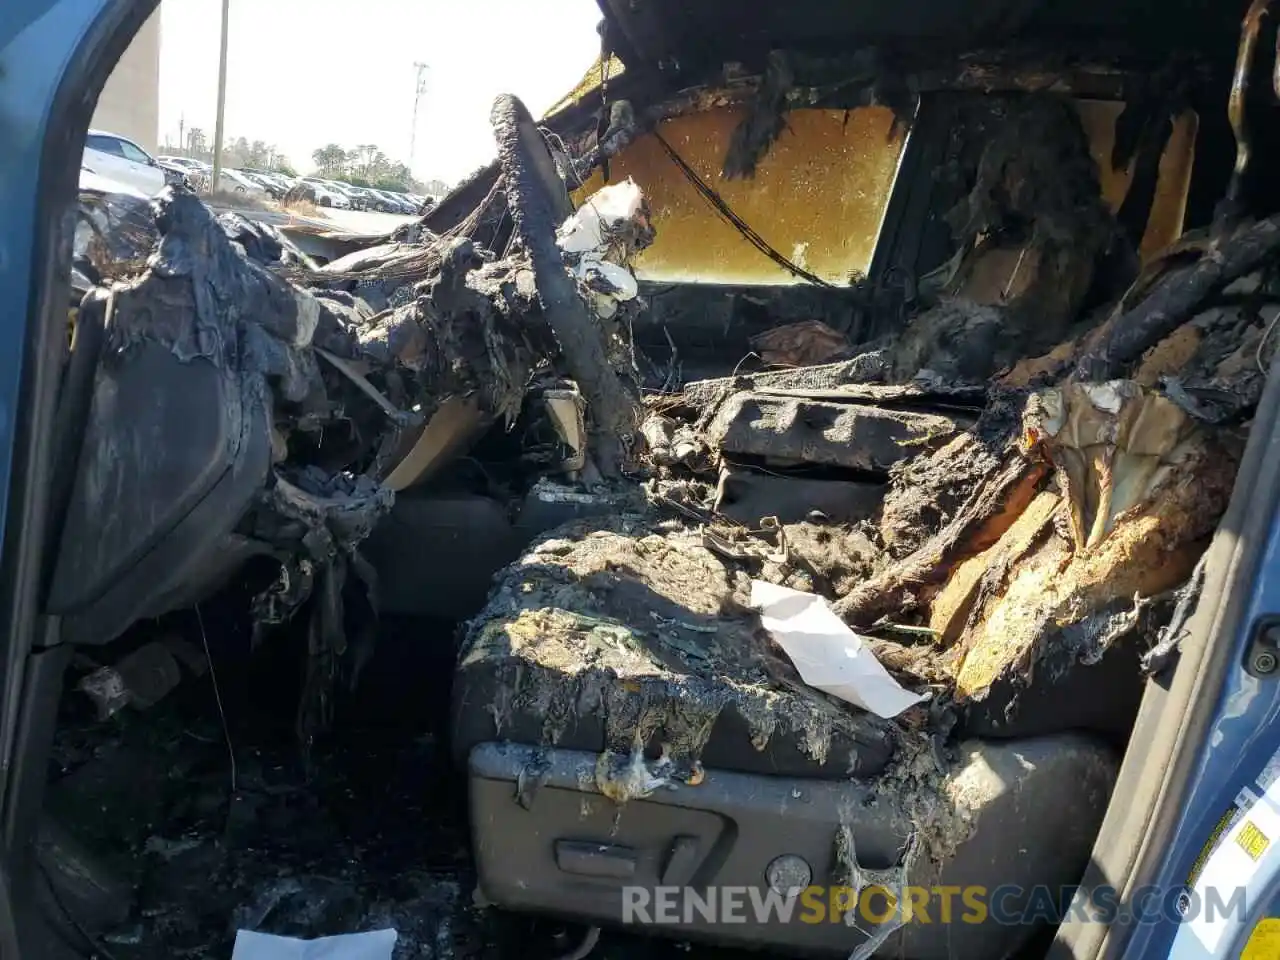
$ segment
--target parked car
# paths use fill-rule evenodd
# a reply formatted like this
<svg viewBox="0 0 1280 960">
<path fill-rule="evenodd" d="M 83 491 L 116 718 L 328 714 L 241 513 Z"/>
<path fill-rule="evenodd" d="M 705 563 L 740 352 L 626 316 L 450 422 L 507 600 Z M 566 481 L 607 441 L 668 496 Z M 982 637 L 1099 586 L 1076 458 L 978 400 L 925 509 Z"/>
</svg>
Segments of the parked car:
<svg viewBox="0 0 1280 960">
<path fill-rule="evenodd" d="M 357 187 L 368 211 L 388 213 L 388 206 L 383 198 L 378 195 L 377 191 L 367 187 Z"/>
<path fill-rule="evenodd" d="M 170 169 L 181 171 L 186 175 L 191 188 L 199 192 L 207 192 L 212 169 L 211 165 L 197 159 L 167 155 L 161 155 L 156 158 L 162 165 Z"/>
<path fill-rule="evenodd" d="M 288 188 L 269 175 L 255 171 L 250 171 L 241 169 L 237 171 L 240 175 L 261 187 L 273 199 L 280 200 L 284 195 Z"/>
<path fill-rule="evenodd" d="M 399 194 L 411 207 L 414 213 L 420 215 L 424 214 L 430 209 L 433 204 L 430 198 L 415 194 Z"/>
<path fill-rule="evenodd" d="M 396 212 L 393 208 L 377 190 L 367 187 L 354 187 L 363 201 L 367 210 L 386 213 Z"/>
<path fill-rule="evenodd" d="M 130 184 L 101 175 L 83 166 L 80 172 L 79 185 L 80 190 L 87 191 L 103 195 L 123 195 L 138 198 L 144 198 L 149 196 Z"/>
<path fill-rule="evenodd" d="M 196 189 L 195 182 L 192 178 L 192 172 L 184 166 L 179 166 L 156 157 L 157 162 L 165 172 L 165 178 L 171 184 L 178 184 L 189 189 Z"/>
<path fill-rule="evenodd" d="M 165 172 L 166 182 L 171 185 L 179 185 L 189 189 L 194 189 L 194 184 L 188 171 L 183 168 L 169 164 L 163 161 L 158 161 L 163 171 Z"/>
<path fill-rule="evenodd" d="M 156 158 L 161 163 L 181 168 L 191 172 L 207 173 L 212 169 L 210 164 L 197 159 L 170 155 L 161 155 Z"/>
<path fill-rule="evenodd" d="M 387 191 L 368 187 L 368 192 L 372 195 L 375 208 L 383 212 L 397 215 L 406 213 L 405 205 Z"/>
<path fill-rule="evenodd" d="M 330 180 L 325 183 L 331 190 L 346 197 L 354 210 L 365 210 L 368 206 L 368 202 L 359 192 L 357 188 L 343 182 Z"/>
<path fill-rule="evenodd" d="M 331 207 L 339 209 L 352 209 L 351 200 L 343 193 L 335 189 L 326 181 L 312 177 L 303 177 L 300 182 L 307 185 L 314 191 L 316 205 L 323 207 Z"/>
<path fill-rule="evenodd" d="M 417 208 L 403 196 L 387 190 L 376 191 L 387 206 L 388 212 L 405 215 L 417 215 Z"/>
<path fill-rule="evenodd" d="M 352 200 L 357 210 L 377 210 L 377 198 L 364 187 L 343 183 L 341 186 Z"/>
<path fill-rule="evenodd" d="M 231 192 L 238 195 L 249 196 L 265 197 L 270 196 L 265 186 L 249 176 L 236 169 L 224 168 L 221 172 L 220 190 Z"/>
<path fill-rule="evenodd" d="M 165 171 L 159 162 L 133 141 L 113 133 L 99 130 L 90 130 L 86 137 L 83 158 L 84 168 L 112 180 L 128 184 L 149 195 L 154 195 L 164 188 L 169 181 Z"/>
<path fill-rule="evenodd" d="M 280 173 L 271 173 L 266 176 L 282 191 L 282 195 L 286 193 L 298 182 L 297 179 Z"/>
</svg>

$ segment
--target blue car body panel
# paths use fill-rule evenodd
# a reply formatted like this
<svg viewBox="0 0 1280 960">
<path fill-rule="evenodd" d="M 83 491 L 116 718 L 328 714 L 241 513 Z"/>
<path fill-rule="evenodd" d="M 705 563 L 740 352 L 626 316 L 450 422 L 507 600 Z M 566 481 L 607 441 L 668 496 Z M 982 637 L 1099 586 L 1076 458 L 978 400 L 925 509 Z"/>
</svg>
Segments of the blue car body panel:
<svg viewBox="0 0 1280 960">
<path fill-rule="evenodd" d="M 51 293 L 47 272 L 56 267 L 53 244 L 61 232 L 67 238 L 75 189 L 75 170 L 58 169 L 44 161 L 59 97 L 86 39 L 109 5 L 103 0 L 4 0 L 0 21 L 0 185 L 0 529 L 9 541 L 15 462 L 22 426 L 18 413 L 32 376 L 31 333 Z M 15 740 L 18 700 L 29 641 L 6 627 L 0 661 L 4 710 L 0 715 L 0 796 L 7 788 L 13 758 L 7 754 Z M 62 210 L 48 205 L 59 196 L 63 198 Z M 65 278 L 60 288 L 65 309 L 67 287 Z M 72 141 L 84 145 L 82 130 Z"/>
<path fill-rule="evenodd" d="M 1178 819 L 1174 842 L 1166 852 L 1156 885 L 1169 890 L 1187 882 L 1202 852 L 1225 815 L 1235 807 L 1245 818 L 1250 804 L 1280 802 L 1280 788 L 1275 761 L 1280 750 L 1280 679 L 1254 677 L 1243 668 L 1257 627 L 1280 611 L 1280 516 L 1259 519 L 1258 529 L 1271 531 L 1253 591 L 1244 630 L 1234 640 L 1234 665 L 1226 686 L 1221 692 L 1209 738 L 1199 748 L 1197 771 Z M 1275 836 L 1259 860 L 1257 873 L 1238 881 L 1245 888 L 1248 915 L 1234 918 L 1234 925 L 1212 950 L 1207 948 L 1190 923 L 1179 923 L 1169 917 L 1137 926 L 1123 956 L 1134 960 L 1167 956 L 1174 960 L 1203 960 L 1239 957 L 1258 919 L 1280 915 L 1280 836 Z M 1201 873 L 1208 871 L 1215 857 L 1224 853 L 1218 846 Z"/>
</svg>

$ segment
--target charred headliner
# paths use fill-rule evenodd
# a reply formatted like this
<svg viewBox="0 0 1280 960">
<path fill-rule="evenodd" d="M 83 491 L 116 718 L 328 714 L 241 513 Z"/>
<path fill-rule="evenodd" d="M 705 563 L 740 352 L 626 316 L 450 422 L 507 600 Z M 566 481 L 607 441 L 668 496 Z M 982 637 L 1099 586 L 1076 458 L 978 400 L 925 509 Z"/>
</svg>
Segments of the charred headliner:
<svg viewBox="0 0 1280 960">
<path fill-rule="evenodd" d="M 759 66 L 770 49 L 798 49 L 815 54 L 838 55 L 871 46 L 911 53 L 954 54 L 970 50 L 1047 45 L 1064 54 L 1091 54 L 1100 50 L 1158 61 L 1177 51 L 1231 59 L 1247 4 L 1244 0 L 1077 0 L 1067 4 L 1052 0 L 899 0 L 893 4 L 872 0 L 792 0 L 784 5 L 767 0 L 599 0 L 614 47 L 629 67 L 687 78 L 731 60 Z"/>
</svg>

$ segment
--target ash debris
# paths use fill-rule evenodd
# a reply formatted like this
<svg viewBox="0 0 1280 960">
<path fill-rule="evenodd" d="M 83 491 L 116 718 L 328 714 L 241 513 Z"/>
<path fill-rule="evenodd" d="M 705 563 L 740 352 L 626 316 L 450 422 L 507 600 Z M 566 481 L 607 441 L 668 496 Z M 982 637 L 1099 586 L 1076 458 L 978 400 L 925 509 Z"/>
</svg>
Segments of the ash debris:
<svg viewBox="0 0 1280 960">
<path fill-rule="evenodd" d="M 628 261 L 653 238 L 641 192 L 631 183 L 602 190 L 590 225 L 566 224 L 562 258 L 543 197 L 563 183 L 526 187 L 527 217 L 514 190 L 504 198 L 495 186 L 472 214 L 439 236 L 424 230 L 320 266 L 274 227 L 232 213 L 218 217 L 193 194 L 170 187 L 153 202 L 89 190 L 82 196 L 76 260 L 91 283 L 109 284 L 88 294 L 111 304 L 107 352 L 117 376 L 127 376 L 141 349 L 167 351 L 182 364 L 212 367 L 221 386 L 225 421 L 240 438 L 226 450 L 258 489 L 242 503 L 226 534 L 242 554 L 271 557 L 279 574 L 253 601 L 255 645 L 267 642 L 273 630 L 303 615 L 307 622 L 306 678 L 298 716 L 298 734 L 306 746 L 331 726 L 335 691 L 359 674 L 378 609 L 376 574 L 360 548 L 401 491 L 445 471 L 491 428 L 510 432 L 532 399 L 545 398 L 538 416 L 554 426 L 560 453 L 540 457 L 555 470 L 570 462 L 579 471 L 617 470 L 598 429 L 592 442 L 564 424 L 566 368 L 582 370 L 581 352 L 618 356 L 619 306 L 635 296 Z M 525 236 L 502 257 L 479 245 L 469 236 L 496 203 L 515 208 Z M 96 488 L 106 491 L 132 463 L 107 451 Z M 594 370 L 588 387 L 622 396 L 613 365 Z M 543 472 L 533 456 L 517 481 L 530 489 Z M 534 262 L 539 243 L 551 243 L 555 262 Z M 244 448 L 257 444 L 266 457 L 245 462 Z M 593 429 L 602 408 L 597 402 L 586 409 Z M 556 285 L 558 298 L 549 313 L 548 284 Z M 571 315 L 571 343 L 562 319 Z"/>
<path fill-rule="evenodd" d="M 295 732 L 307 746 L 333 724 L 337 693 L 367 666 L 380 599 L 377 578 L 361 547 L 403 494 L 430 480 L 521 508 L 519 532 L 481 612 L 464 625 L 453 693 L 455 754 L 496 739 L 596 755 L 581 790 L 620 806 L 664 790 L 696 789 L 709 769 L 859 782 L 899 827 L 910 855 L 891 872 L 943 866 L 969 839 L 1000 785 L 974 777 L 985 739 L 1027 737 L 1070 730 L 1123 738 L 1146 649 L 1157 643 L 1225 512 L 1248 426 L 1276 349 L 1278 221 L 1223 222 L 1212 236 L 1138 268 L 1135 238 L 1106 205 L 1082 124 L 1066 97 L 1011 97 L 989 115 L 980 150 L 961 151 L 944 170 L 953 255 L 928 275 L 914 278 L 901 323 L 840 324 L 792 316 L 751 341 L 778 369 L 724 375 L 685 384 L 673 357 L 661 393 L 638 400 L 640 371 L 660 365 L 636 350 L 630 323 L 651 307 L 627 264 L 654 237 L 648 210 L 635 184 L 616 184 L 572 211 L 558 161 L 520 103 L 505 97 L 494 110 L 501 157 L 413 228 L 320 266 L 264 224 L 213 216 L 192 197 L 169 193 L 139 226 L 137 205 L 86 205 L 81 258 L 95 283 L 110 281 L 118 353 L 154 345 L 223 373 L 237 422 L 265 430 L 267 455 L 230 534 L 274 561 L 277 575 L 251 602 L 257 646 L 291 622 L 302 627 L 306 655 Z M 748 604 L 752 579 L 821 595 L 900 684 L 927 701 L 885 720 L 807 686 Z M 738 132 L 725 168 L 745 177 L 780 137 L 793 77 L 781 59 Z M 1115 773 L 1101 753 L 1079 748 L 1098 816 Z M 867 876 L 849 827 L 833 839 L 850 878 Z M 300 891 L 265 883 L 255 924 Z M 512 801 L 529 810 L 543 773 L 527 770 Z M 857 312 L 842 290 L 825 319 Z M 499 460 L 466 457 L 485 444 L 504 444 Z M 421 894 L 453 909 L 455 889 Z"/>
<path fill-rule="evenodd" d="M 749 697 L 826 706 L 820 711 L 769 712 L 805 748 L 833 742 L 833 714 L 872 719 L 849 706 L 801 689 L 743 601 L 743 584 L 754 577 L 824 595 L 905 686 L 931 696 L 928 714 L 874 725 L 910 765 L 921 751 L 904 749 L 922 728 L 929 765 L 944 777 L 955 737 L 1077 728 L 1112 734 L 1127 722 L 1100 708 L 1062 711 L 1062 702 L 1098 683 L 1139 688 L 1143 677 L 1125 646 L 1153 643 L 1169 596 L 1190 576 L 1225 509 L 1240 452 L 1240 435 L 1221 426 L 1248 420 L 1269 360 L 1271 221 L 1237 225 L 1207 248 L 1151 265 L 1135 283 L 1137 252 L 1102 198 L 1098 172 L 1078 116 L 1063 97 L 1039 94 L 1011 100 L 970 169 L 949 172 L 967 183 L 949 217 L 956 251 L 901 334 L 864 345 L 846 360 L 683 384 L 679 391 L 649 397 L 639 433 L 646 445 L 648 512 L 562 530 L 508 569 L 464 641 L 463 674 L 500 669 L 515 695 L 502 703 L 495 729 L 542 730 L 540 743 L 565 743 L 565 718 L 604 709 L 604 725 L 573 744 L 614 751 L 621 768 L 638 748 L 688 765 L 716 746 L 726 708 L 746 717 L 754 750 L 767 750 L 771 735 L 752 726 Z M 831 356 L 830 329 L 795 323 L 776 339 L 792 357 Z M 694 555 L 701 566 L 680 583 L 668 580 Z M 1108 358 L 1102 379 L 1085 375 L 1094 356 Z M 878 775 L 882 755 L 850 774 Z"/>
<path fill-rule="evenodd" d="M 1099 177 L 1079 115 L 1067 99 L 1051 95 L 1034 95 L 1010 101 L 1005 115 L 993 128 L 972 177 L 972 186 L 946 217 L 956 243 L 956 253 L 942 268 L 921 280 L 926 289 L 934 291 L 937 304 L 911 318 L 894 349 L 894 380 L 909 378 L 926 368 L 950 380 L 981 382 L 1025 357 L 1042 354 L 1062 339 L 1080 313 L 1108 256 L 1122 261 L 1120 276 L 1104 278 L 1118 295 L 1136 272 L 1136 257 L 1102 198 Z"/>
<path fill-rule="evenodd" d="M 722 736 L 715 749 L 784 755 L 798 751 L 819 767 L 848 773 L 881 765 L 887 752 L 887 728 L 873 717 L 850 712 L 803 685 L 785 659 L 770 650 L 748 608 L 749 575 L 731 559 L 732 549 L 703 531 L 680 529 L 652 514 L 585 523 L 564 528 L 538 544 L 501 576 L 486 608 L 469 626 L 460 668 L 458 699 L 478 701 L 494 687 L 509 692 L 493 712 L 493 734 L 500 738 L 535 722 L 548 745 L 581 744 L 629 755 L 636 749 L 655 748 L 687 771 L 700 762 L 713 763 L 706 753 L 714 733 Z"/>
</svg>

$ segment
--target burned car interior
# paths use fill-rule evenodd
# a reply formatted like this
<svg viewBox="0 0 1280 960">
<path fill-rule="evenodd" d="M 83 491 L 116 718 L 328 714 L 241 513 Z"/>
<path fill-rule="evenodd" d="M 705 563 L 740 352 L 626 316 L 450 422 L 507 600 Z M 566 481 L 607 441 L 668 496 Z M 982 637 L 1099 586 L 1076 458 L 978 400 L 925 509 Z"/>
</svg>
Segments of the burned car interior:
<svg viewBox="0 0 1280 960">
<path fill-rule="evenodd" d="M 387 923 L 402 931 L 398 956 L 501 955 L 485 931 L 493 913 L 616 927 L 623 887 L 1070 886 L 1087 865 L 1145 689 L 1172 669 L 1280 338 L 1280 201 L 1276 27 L 1260 3 L 1043 3 L 751 4 L 602 1 L 601 58 L 562 103 L 539 121 L 513 96 L 493 105 L 496 160 L 391 236 L 315 238 L 213 209 L 178 186 L 149 201 L 85 190 L 78 199 L 72 314 L 50 492 L 56 544 L 43 603 L 72 652 L 58 714 L 36 856 L 42 894 L 73 955 L 215 956 L 237 927 L 321 935 Z M 1042 956 L 1055 931 L 988 923 L 855 925 L 850 922 L 649 925 L 643 933 L 797 954 L 931 958 Z M 372 725 L 397 742 L 389 768 L 356 734 Z M 866 671 L 850 680 L 829 644 Z"/>
</svg>

